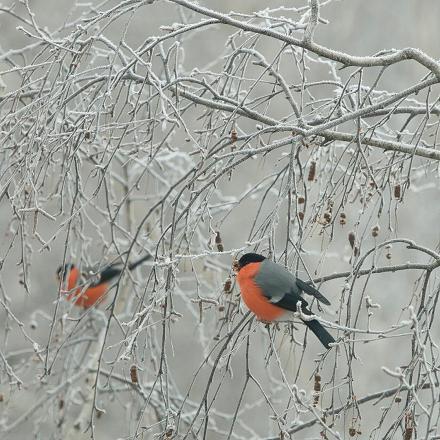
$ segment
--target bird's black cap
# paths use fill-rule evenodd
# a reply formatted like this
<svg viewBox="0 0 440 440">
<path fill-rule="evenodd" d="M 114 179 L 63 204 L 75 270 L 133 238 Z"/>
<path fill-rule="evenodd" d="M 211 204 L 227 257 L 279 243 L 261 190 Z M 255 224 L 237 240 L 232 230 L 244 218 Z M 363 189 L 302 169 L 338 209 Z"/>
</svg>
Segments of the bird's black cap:
<svg viewBox="0 0 440 440">
<path fill-rule="evenodd" d="M 245 266 L 250 263 L 254 263 L 261 262 L 267 258 L 262 255 L 254 253 L 248 253 L 246 254 L 245 254 L 240 258 L 238 262 L 239 268 L 241 268 Z"/>
<path fill-rule="evenodd" d="M 69 272 L 75 267 L 74 264 L 70 263 L 67 263 L 67 264 L 59 266 L 56 272 L 58 279 L 63 279 L 64 281 L 66 277 Z"/>
</svg>

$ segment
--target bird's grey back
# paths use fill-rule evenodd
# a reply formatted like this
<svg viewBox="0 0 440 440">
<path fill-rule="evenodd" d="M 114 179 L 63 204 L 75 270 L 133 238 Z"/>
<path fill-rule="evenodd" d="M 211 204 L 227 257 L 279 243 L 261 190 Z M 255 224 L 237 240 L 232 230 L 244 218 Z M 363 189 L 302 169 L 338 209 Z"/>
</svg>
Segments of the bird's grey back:
<svg viewBox="0 0 440 440">
<path fill-rule="evenodd" d="M 273 262 L 268 259 L 261 262 L 260 269 L 254 279 L 255 283 L 260 287 L 264 294 L 270 301 L 275 303 L 280 301 L 288 293 L 300 294 L 300 290 L 297 286 L 295 276 L 282 266 Z"/>
</svg>

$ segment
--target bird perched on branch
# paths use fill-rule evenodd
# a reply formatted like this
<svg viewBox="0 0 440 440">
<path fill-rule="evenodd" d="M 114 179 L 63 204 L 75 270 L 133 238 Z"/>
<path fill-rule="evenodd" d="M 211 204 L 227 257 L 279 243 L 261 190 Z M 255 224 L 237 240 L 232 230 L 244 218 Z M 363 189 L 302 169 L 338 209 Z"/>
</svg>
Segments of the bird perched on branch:
<svg viewBox="0 0 440 440">
<path fill-rule="evenodd" d="M 107 266 L 102 270 L 95 274 L 93 270 L 85 271 L 86 275 L 85 277 L 74 264 L 69 263 L 59 267 L 56 272 L 58 280 L 63 282 L 63 286 L 67 292 L 67 299 L 79 307 L 88 308 L 96 304 L 106 294 L 110 281 L 114 279 L 120 275 L 123 269 L 122 263 L 117 263 Z M 151 259 L 151 255 L 147 255 L 132 263 L 128 264 L 127 268 L 131 271 L 144 262 Z M 85 280 L 80 283 L 81 279 Z M 90 272 L 93 275 L 90 277 Z"/>
<path fill-rule="evenodd" d="M 307 302 L 303 297 L 302 292 L 313 296 L 319 301 L 327 305 L 331 304 L 318 290 L 297 278 L 282 266 L 273 262 L 261 255 L 254 253 L 247 253 L 234 263 L 234 269 L 237 273 L 237 280 L 240 287 L 242 297 L 246 305 L 260 320 L 269 322 L 284 319 L 289 319 L 288 312 L 297 312 L 298 302 L 300 306 L 300 313 L 306 326 L 313 332 L 324 346 L 328 349 L 335 340 L 317 319 L 304 319 L 312 315 Z"/>
</svg>

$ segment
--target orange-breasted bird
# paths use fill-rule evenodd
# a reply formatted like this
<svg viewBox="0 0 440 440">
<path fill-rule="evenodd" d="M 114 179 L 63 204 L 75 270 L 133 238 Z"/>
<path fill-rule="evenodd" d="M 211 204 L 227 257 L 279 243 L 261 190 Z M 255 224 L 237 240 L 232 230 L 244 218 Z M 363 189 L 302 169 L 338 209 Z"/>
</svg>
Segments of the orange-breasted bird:
<svg viewBox="0 0 440 440">
<path fill-rule="evenodd" d="M 63 280 L 62 288 L 67 289 L 67 299 L 79 307 L 88 308 L 99 302 L 106 293 L 111 280 L 119 276 L 123 268 L 121 263 L 117 263 L 107 266 L 102 270 L 95 274 L 93 270 L 80 272 L 76 266 L 70 263 L 68 263 L 59 267 L 56 272 L 58 280 Z M 132 263 L 128 264 L 128 269 L 131 271 L 145 261 L 151 259 L 151 255 L 147 255 Z M 92 279 L 87 279 L 89 272 L 93 274 Z M 84 272 L 87 275 L 83 276 Z"/>
<path fill-rule="evenodd" d="M 320 292 L 310 285 L 297 278 L 282 266 L 273 262 L 261 255 L 254 253 L 246 253 L 234 265 L 234 269 L 237 273 L 237 280 L 240 287 L 242 298 L 249 309 L 262 321 L 273 321 L 289 319 L 289 312 L 296 312 L 298 302 L 301 307 L 301 313 L 308 316 L 312 315 L 307 302 L 301 294 L 305 293 L 314 296 L 317 300 L 327 305 L 331 304 Z M 306 325 L 317 337 L 324 346 L 328 349 L 335 340 L 317 319 L 303 320 Z"/>
</svg>

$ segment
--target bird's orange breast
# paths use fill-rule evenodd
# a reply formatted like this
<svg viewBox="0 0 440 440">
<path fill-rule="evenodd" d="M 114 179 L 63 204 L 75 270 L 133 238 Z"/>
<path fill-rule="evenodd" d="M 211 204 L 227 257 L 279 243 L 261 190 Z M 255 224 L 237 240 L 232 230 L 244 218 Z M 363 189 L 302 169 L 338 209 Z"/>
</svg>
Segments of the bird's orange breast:
<svg viewBox="0 0 440 440">
<path fill-rule="evenodd" d="M 67 299 L 72 302 L 77 306 L 81 307 L 88 308 L 92 306 L 104 296 L 108 288 L 108 284 L 106 283 L 99 284 L 84 291 L 80 287 L 76 288 L 79 277 L 79 272 L 76 267 L 71 269 L 68 278 L 68 283 L 67 288 L 71 293 L 67 294 Z"/>
<path fill-rule="evenodd" d="M 240 287 L 241 293 L 243 300 L 249 309 L 261 320 L 268 321 L 272 321 L 282 316 L 286 312 L 283 309 L 271 303 L 264 295 L 260 287 L 255 283 L 254 278 L 260 267 L 260 263 L 250 263 L 240 269 L 237 275 L 237 280 Z"/>
<path fill-rule="evenodd" d="M 91 307 L 97 302 L 104 296 L 107 290 L 108 285 L 104 283 L 105 284 L 100 284 L 94 287 L 91 287 L 84 291 L 80 288 L 76 289 L 73 293 L 70 293 L 67 297 L 68 300 L 74 302 L 76 306 L 87 308 Z"/>
</svg>

